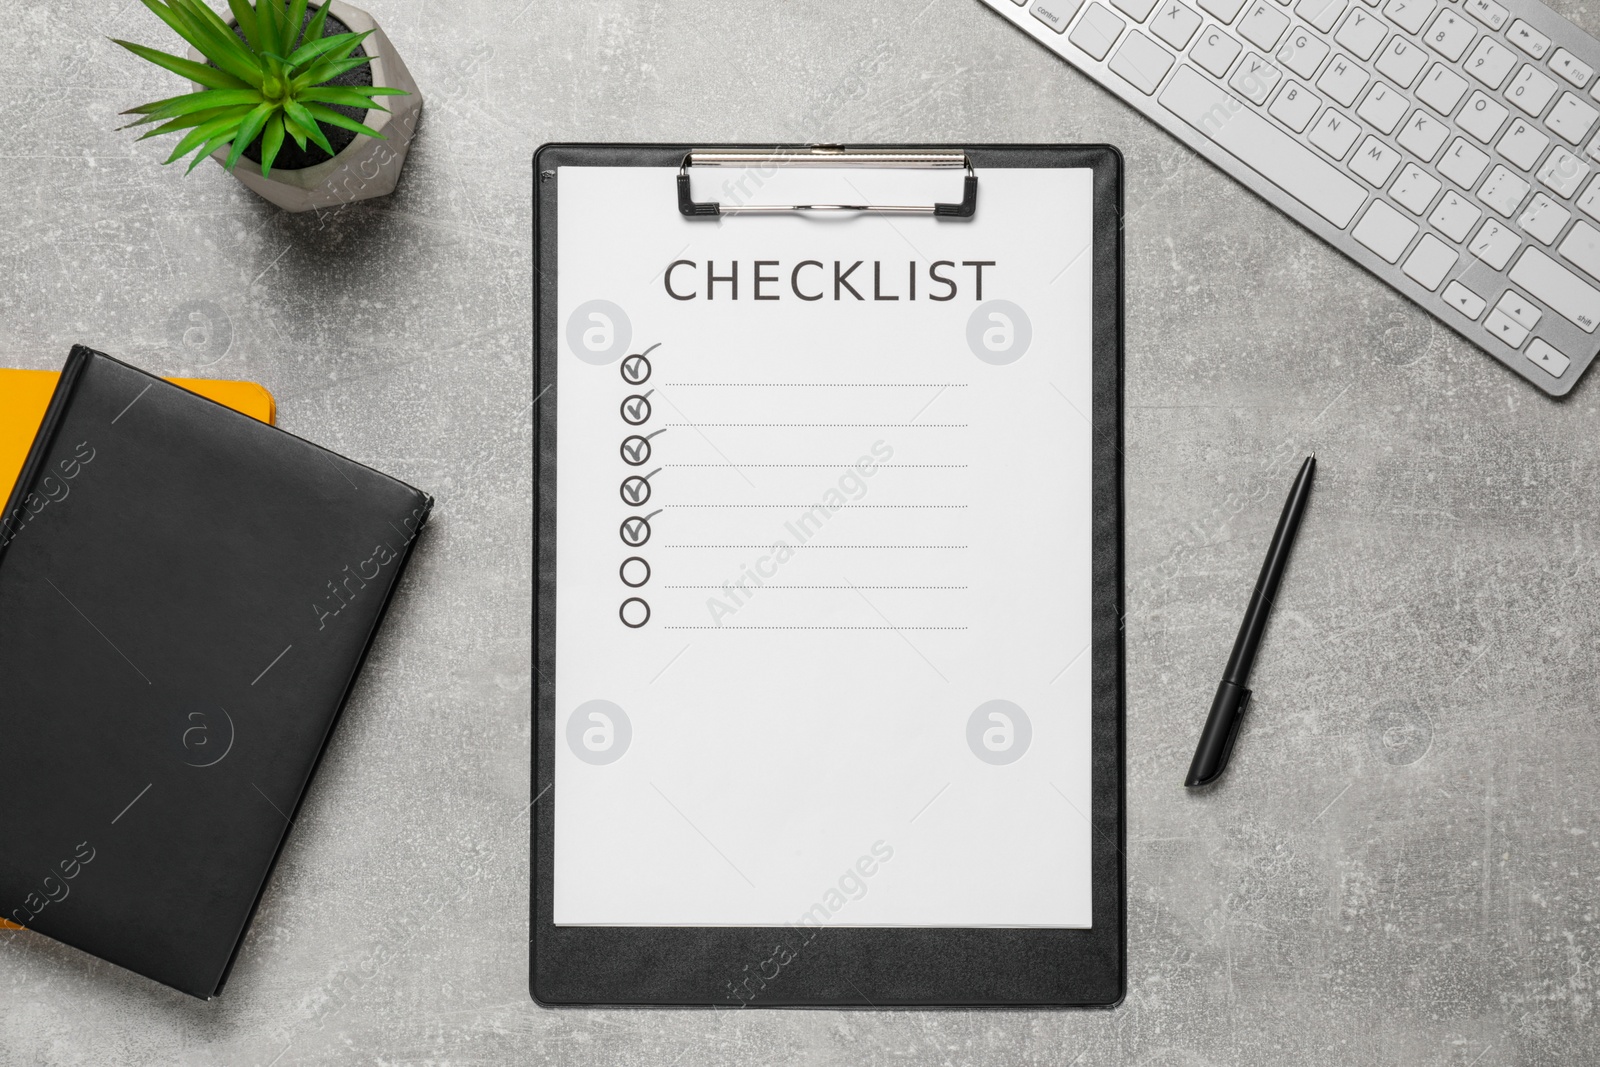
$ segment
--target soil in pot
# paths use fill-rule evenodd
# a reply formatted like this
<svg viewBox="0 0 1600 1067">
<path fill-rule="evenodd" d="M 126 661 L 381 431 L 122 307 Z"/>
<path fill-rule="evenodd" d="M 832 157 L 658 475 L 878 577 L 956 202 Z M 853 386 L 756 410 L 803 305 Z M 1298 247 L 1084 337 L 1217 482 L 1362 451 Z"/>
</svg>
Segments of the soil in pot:
<svg viewBox="0 0 1600 1067">
<path fill-rule="evenodd" d="M 304 151 L 290 138 L 286 137 L 273 165 L 274 171 L 305 169 L 327 161 L 332 158 L 317 145 L 308 141 Z M 325 123 L 319 123 L 322 132 L 337 155 L 352 143 L 359 134 Z M 333 86 L 373 86 L 370 64 L 357 67 L 325 84 Z M 350 28 L 330 12 L 325 22 L 323 36 L 328 37 L 351 32 Z M 359 122 L 366 123 L 367 109 L 340 105 L 324 105 Z M 243 153 L 243 157 L 259 165 L 262 158 L 262 141 L 259 136 Z M 316 13 L 319 8 L 308 5 L 306 25 Z M 368 51 L 361 45 L 352 56 L 368 56 Z M 235 26 L 235 33 L 243 40 L 245 34 Z"/>
</svg>

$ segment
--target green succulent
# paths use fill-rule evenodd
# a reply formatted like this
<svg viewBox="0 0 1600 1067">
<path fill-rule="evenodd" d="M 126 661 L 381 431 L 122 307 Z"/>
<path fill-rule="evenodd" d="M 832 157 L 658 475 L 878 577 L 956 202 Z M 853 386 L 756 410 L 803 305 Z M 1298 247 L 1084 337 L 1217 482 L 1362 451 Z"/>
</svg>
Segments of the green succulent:
<svg viewBox="0 0 1600 1067">
<path fill-rule="evenodd" d="M 374 102 L 378 96 L 408 95 L 404 90 L 373 86 L 334 86 L 326 83 L 370 61 L 369 57 L 350 55 L 372 31 L 323 36 L 329 5 L 324 1 L 307 24 L 307 0 L 227 0 L 243 39 L 201 0 L 142 0 L 143 4 L 211 62 L 207 65 L 118 39 L 114 42 L 140 57 L 203 86 L 202 90 L 132 108 L 123 114 L 143 116 L 123 129 L 160 122 L 139 140 L 188 130 L 165 163 L 195 152 L 189 171 L 218 149 L 231 144 L 225 165 L 231 171 L 247 147 L 260 137 L 262 173 L 269 174 L 287 135 L 304 151 L 308 142 L 335 156 L 320 123 L 384 140 L 383 135 L 328 105 L 387 111 Z"/>
</svg>

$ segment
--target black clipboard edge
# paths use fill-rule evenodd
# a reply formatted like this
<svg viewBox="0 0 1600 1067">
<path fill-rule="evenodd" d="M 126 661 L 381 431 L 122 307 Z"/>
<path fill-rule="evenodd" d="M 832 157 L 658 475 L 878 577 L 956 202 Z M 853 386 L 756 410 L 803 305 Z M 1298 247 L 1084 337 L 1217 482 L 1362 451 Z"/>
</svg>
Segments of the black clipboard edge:
<svg viewBox="0 0 1600 1067">
<path fill-rule="evenodd" d="M 533 633 L 535 680 L 532 781 L 529 991 L 541 1006 L 877 1009 L 1118 1007 L 1126 991 L 1124 548 L 1122 155 L 1113 145 L 964 145 L 980 172 L 985 167 L 1086 167 L 1094 171 L 1093 401 L 1094 593 L 1091 664 L 1094 680 L 1092 854 L 1095 926 L 1089 930 L 906 928 L 829 928 L 819 931 L 773 994 L 742 1004 L 717 999 L 717 983 L 738 973 L 738 962 L 759 963 L 774 934 L 785 928 L 555 927 L 552 921 L 555 733 L 553 633 L 543 618 L 554 611 L 554 464 L 556 437 L 554 410 L 538 400 L 555 387 L 557 168 L 584 165 L 676 167 L 690 149 L 799 149 L 801 144 L 551 144 L 543 145 L 534 155 L 535 436 L 540 449 L 535 491 L 536 594 Z M 853 145 L 843 150 L 950 150 L 954 145 Z M 1017 959 L 1041 982 L 1019 988 Z M 708 941 L 717 965 L 706 969 Z"/>
</svg>

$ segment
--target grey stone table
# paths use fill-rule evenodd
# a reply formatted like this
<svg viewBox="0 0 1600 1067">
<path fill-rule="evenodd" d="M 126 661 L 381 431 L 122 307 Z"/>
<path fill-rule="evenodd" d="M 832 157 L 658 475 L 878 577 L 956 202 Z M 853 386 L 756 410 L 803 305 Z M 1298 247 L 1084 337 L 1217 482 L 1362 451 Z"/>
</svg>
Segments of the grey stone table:
<svg viewBox="0 0 1600 1067">
<path fill-rule="evenodd" d="M 437 515 L 317 778 L 223 997 L 202 1004 L 28 933 L 0 947 L 0 1064 L 772 1064 L 1491 1065 L 1593 1062 L 1600 1042 L 1600 730 L 1596 727 L 1600 611 L 1597 384 L 1551 403 L 970 0 L 663 2 L 659 0 L 368 0 L 428 94 L 428 109 L 398 192 L 321 220 L 272 210 L 209 163 L 185 179 L 156 146 L 113 131 L 119 109 L 172 92 L 173 79 L 131 60 L 107 36 L 161 41 L 166 30 L 134 0 L 11 0 L 0 23 L 0 366 L 53 367 L 80 340 L 164 374 L 259 379 L 278 396 L 283 427 L 435 492 Z M 542 141 L 577 140 L 1106 141 L 1127 163 L 1128 997 L 1116 1011 L 999 1013 L 545 1011 L 526 995 L 531 601 L 530 157 Z M 1256 701 L 1228 778 L 1210 796 L 1187 796 L 1179 782 L 1296 458 L 1317 449 L 1320 484 L 1255 677 Z M 1600 31 L 1600 15 L 1567 0 L 1564 13 Z"/>
</svg>

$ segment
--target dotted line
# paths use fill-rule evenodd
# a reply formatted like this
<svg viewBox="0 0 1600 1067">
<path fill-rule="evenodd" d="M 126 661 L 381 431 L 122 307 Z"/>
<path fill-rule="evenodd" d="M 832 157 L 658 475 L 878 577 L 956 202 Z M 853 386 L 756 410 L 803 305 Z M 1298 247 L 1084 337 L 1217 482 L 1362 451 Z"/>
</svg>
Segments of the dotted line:
<svg viewBox="0 0 1600 1067">
<path fill-rule="evenodd" d="M 747 427 L 802 428 L 967 428 L 969 424 L 927 424 L 913 423 L 878 424 L 866 423 L 665 423 L 670 427 Z"/>
<path fill-rule="evenodd" d="M 830 468 L 851 467 L 853 463 L 847 462 L 821 464 L 753 464 L 715 463 L 693 464 L 664 464 L 668 467 L 685 468 L 729 467 L 734 468 Z M 877 464 L 875 469 L 892 468 L 948 468 L 965 469 L 968 465 L 964 464 Z"/>
<path fill-rule="evenodd" d="M 966 590 L 968 586 L 926 585 L 876 585 L 858 586 L 836 585 L 777 585 L 767 584 L 759 587 L 766 589 L 809 589 L 832 590 L 857 589 L 878 590 Z M 675 589 L 723 589 L 718 585 L 668 585 L 664 588 Z"/>
<path fill-rule="evenodd" d="M 662 504 L 662 507 L 825 507 L 827 505 L 812 501 L 805 504 Z M 966 504 L 835 504 L 835 509 L 842 507 L 930 507 L 930 509 L 966 509 Z"/>
<path fill-rule="evenodd" d="M 920 630 L 964 631 L 968 627 L 960 626 L 735 626 L 683 626 L 671 625 L 663 628 L 670 630 L 862 630 L 895 631 Z"/>
<path fill-rule="evenodd" d="M 966 549 L 967 545 L 917 545 L 913 544 L 903 545 L 890 544 L 886 545 L 820 545 L 802 544 L 787 546 L 791 548 L 847 549 Z M 772 543 L 758 544 L 705 544 L 671 543 L 663 546 L 670 548 L 770 548 L 774 547 Z"/>
</svg>

